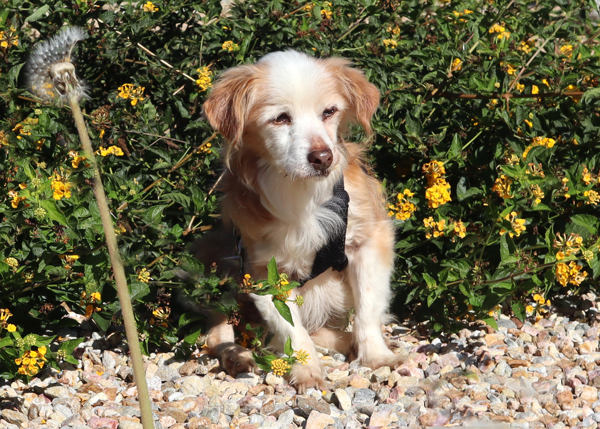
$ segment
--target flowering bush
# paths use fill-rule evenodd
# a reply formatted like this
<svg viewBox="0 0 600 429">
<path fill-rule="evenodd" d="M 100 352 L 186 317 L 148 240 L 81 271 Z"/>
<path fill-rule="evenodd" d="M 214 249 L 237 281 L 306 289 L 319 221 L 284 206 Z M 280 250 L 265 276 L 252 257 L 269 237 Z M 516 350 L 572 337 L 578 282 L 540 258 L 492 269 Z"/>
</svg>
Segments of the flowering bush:
<svg viewBox="0 0 600 429">
<path fill-rule="evenodd" d="M 219 1 L 126 3 L 114 1 L 76 2 L 70 9 L 44 0 L 32 3 L 14 1 L 0 13 L 0 110 L 0 181 L 2 185 L 0 237 L 0 307 L 14 315 L 2 332 L 2 374 L 14 374 L 30 374 L 46 360 L 56 362 L 62 339 L 38 336 L 84 323 L 104 331 L 121 330 L 118 302 L 90 180 L 92 176 L 67 109 L 43 102 L 25 88 L 24 65 L 38 39 L 53 35 L 66 23 L 84 28 L 90 36 L 74 49 L 78 75 L 87 80 L 85 114 L 110 203 L 145 349 L 193 346 L 200 332 L 192 313 L 174 320 L 173 298 L 182 287 L 206 306 L 216 301 L 233 319 L 238 309 L 214 269 L 207 273 L 186 251 L 188 245 L 212 226 L 218 209 L 215 188 L 221 167 L 217 160 L 218 139 L 201 116 L 201 106 L 216 77 L 227 68 L 257 59 L 266 53 L 289 47 L 319 56 L 341 55 L 351 59 L 381 91 L 381 106 L 373 125 L 377 133 L 368 156 L 389 194 L 389 213 L 397 225 L 396 313 L 433 319 L 439 329 L 456 319 L 484 319 L 492 324 L 499 307 L 522 318 L 542 314 L 555 294 L 577 294 L 592 286 L 600 273 L 597 209 L 600 202 L 599 163 L 600 102 L 597 23 L 589 18 L 593 1 L 483 2 L 464 0 L 429 2 L 370 1 L 304 2 L 239 2 L 224 16 Z M 362 140 L 361 131 L 352 129 L 348 139 Z M 31 346 L 21 340 L 37 334 Z M 181 270 L 195 274 L 183 281 Z"/>
</svg>

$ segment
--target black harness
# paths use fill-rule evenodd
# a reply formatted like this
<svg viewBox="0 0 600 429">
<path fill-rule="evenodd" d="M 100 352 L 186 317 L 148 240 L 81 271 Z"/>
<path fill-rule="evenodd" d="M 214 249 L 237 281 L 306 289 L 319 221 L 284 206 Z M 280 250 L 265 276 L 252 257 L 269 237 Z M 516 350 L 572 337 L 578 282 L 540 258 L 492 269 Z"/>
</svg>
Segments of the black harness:
<svg viewBox="0 0 600 429">
<path fill-rule="evenodd" d="M 310 281 L 331 268 L 335 271 L 341 271 L 345 269 L 348 263 L 348 259 L 345 253 L 345 243 L 348 219 L 349 196 L 344 186 L 344 179 L 343 175 L 334 186 L 333 191 L 333 197 L 322 205 L 324 207 L 336 213 L 343 221 L 343 225 L 336 231 L 330 234 L 327 241 L 316 253 L 311 272 L 309 276 L 303 279 L 299 280 L 300 288 L 304 286 L 306 282 Z M 240 263 L 240 274 L 244 276 L 243 267 L 243 259 L 244 251 L 241 238 L 236 232 L 236 237 L 237 250 Z"/>
</svg>

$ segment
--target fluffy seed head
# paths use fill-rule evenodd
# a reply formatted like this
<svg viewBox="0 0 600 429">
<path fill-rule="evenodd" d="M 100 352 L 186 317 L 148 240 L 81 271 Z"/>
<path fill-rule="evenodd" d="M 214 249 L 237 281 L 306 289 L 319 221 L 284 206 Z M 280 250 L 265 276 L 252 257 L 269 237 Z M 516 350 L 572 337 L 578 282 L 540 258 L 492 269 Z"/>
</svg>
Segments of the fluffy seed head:
<svg viewBox="0 0 600 429">
<path fill-rule="evenodd" d="M 78 99 L 87 96 L 85 82 L 77 77 L 72 60 L 73 49 L 76 43 L 88 37 L 81 27 L 65 27 L 57 34 L 48 40 L 37 44 L 28 61 L 26 69 L 27 84 L 32 93 L 47 101 L 65 101 L 70 92 L 74 91 Z"/>
</svg>

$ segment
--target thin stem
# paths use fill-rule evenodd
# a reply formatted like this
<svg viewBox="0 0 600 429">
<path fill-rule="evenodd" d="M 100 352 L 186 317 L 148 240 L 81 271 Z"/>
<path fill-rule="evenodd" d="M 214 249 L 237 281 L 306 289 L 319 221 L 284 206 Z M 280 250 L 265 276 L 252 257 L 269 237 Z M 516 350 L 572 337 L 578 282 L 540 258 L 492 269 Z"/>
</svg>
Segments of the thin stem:
<svg viewBox="0 0 600 429">
<path fill-rule="evenodd" d="M 97 201 L 115 279 L 128 343 L 131 355 L 140 406 L 143 429 L 154 429 L 151 406 L 144 369 L 140 344 L 127 283 L 111 216 L 96 160 L 76 94 L 72 90 L 69 99 L 72 111 L 85 154 L 93 170 L 93 190 Z"/>
</svg>

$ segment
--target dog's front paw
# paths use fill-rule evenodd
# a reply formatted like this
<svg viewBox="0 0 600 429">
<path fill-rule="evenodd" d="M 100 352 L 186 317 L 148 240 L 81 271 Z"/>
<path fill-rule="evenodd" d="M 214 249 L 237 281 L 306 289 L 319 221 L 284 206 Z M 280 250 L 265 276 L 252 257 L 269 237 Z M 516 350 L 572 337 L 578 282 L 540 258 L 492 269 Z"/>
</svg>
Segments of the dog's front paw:
<svg viewBox="0 0 600 429">
<path fill-rule="evenodd" d="M 323 377 L 323 368 L 319 365 L 304 365 L 297 363 L 292 366 L 290 377 L 290 382 L 296 389 L 299 395 L 305 393 L 307 389 L 313 387 L 320 390 L 327 389 L 329 388 L 328 384 Z"/>
<path fill-rule="evenodd" d="M 221 361 L 221 365 L 228 374 L 234 377 L 241 373 L 254 372 L 256 368 L 256 364 L 251 351 L 236 344 L 231 344 L 219 351 L 218 355 Z"/>
<path fill-rule="evenodd" d="M 402 364 L 405 360 L 405 356 L 395 355 L 391 350 L 386 350 L 385 352 L 374 354 L 376 353 L 371 353 L 365 356 L 360 359 L 362 364 L 363 365 L 373 369 L 374 370 L 381 367 L 386 366 L 390 367 L 392 369 Z"/>
</svg>

